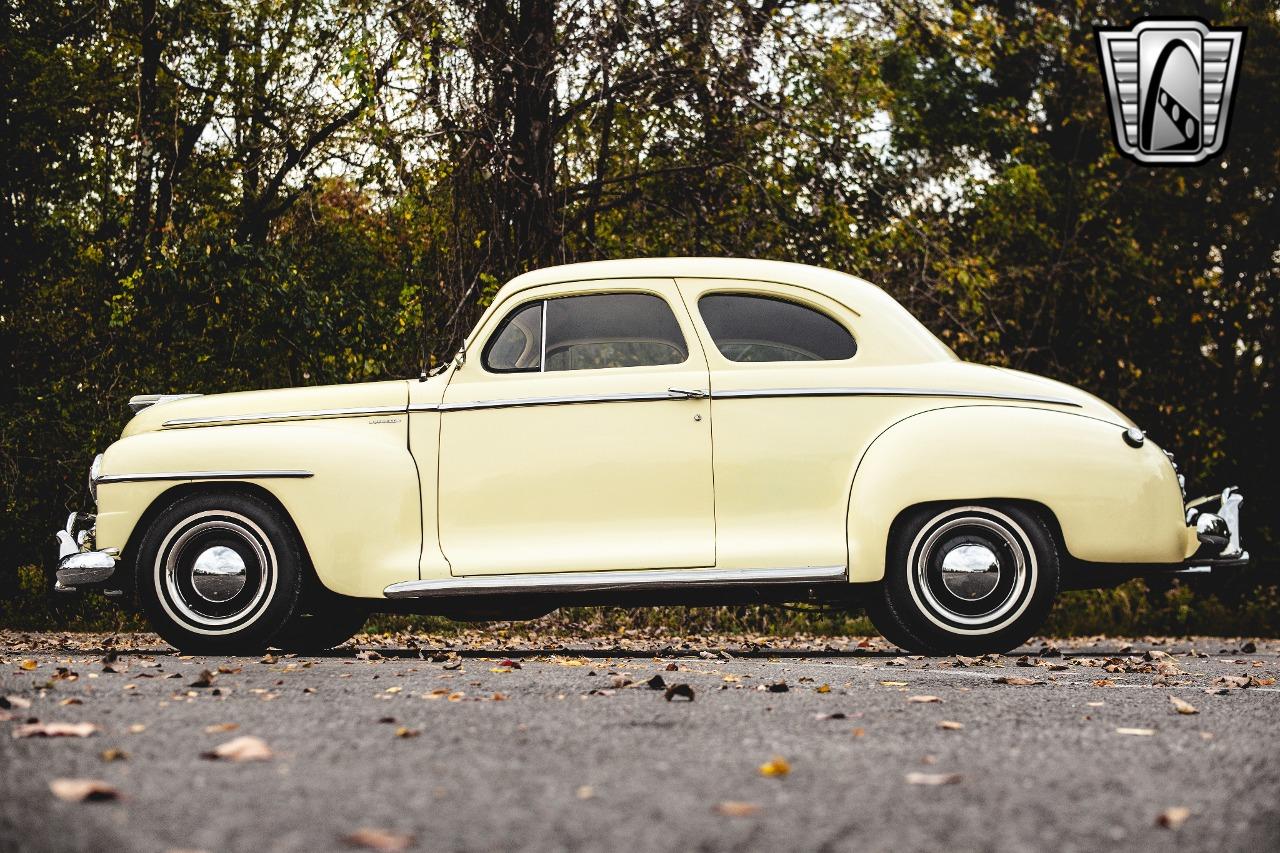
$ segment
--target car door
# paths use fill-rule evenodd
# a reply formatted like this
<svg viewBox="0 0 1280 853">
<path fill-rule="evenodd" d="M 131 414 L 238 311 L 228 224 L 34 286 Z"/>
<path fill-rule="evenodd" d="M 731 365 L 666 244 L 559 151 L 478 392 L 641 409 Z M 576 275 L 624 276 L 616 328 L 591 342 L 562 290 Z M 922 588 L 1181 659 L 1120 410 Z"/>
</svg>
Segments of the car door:
<svg viewBox="0 0 1280 853">
<path fill-rule="evenodd" d="M 613 280 L 534 288 L 514 294 L 490 316 L 469 343 L 465 363 L 452 374 L 441 404 L 438 509 L 440 545 L 454 575 L 707 567 L 715 564 L 714 508 L 707 366 L 688 313 L 672 280 Z"/>
<path fill-rule="evenodd" d="M 858 317 L 852 310 L 813 290 L 781 283 L 707 279 L 677 280 L 702 342 L 709 366 L 715 448 L 717 563 L 720 569 L 846 565 L 849 492 L 857 459 L 890 408 L 903 405 L 900 400 L 842 395 L 841 387 L 856 384 L 860 361 L 855 333 Z"/>
</svg>

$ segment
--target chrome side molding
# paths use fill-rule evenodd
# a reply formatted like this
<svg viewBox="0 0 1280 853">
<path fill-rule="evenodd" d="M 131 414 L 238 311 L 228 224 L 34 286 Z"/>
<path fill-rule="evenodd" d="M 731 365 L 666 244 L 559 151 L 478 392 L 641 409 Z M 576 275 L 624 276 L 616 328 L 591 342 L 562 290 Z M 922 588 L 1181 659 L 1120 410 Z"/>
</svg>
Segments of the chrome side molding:
<svg viewBox="0 0 1280 853">
<path fill-rule="evenodd" d="M 399 582 L 383 589 L 387 599 L 481 595 L 673 589 L 741 584 L 749 586 L 844 582 L 847 577 L 846 566 L 837 565 L 780 568 L 716 569 L 675 569 L 553 573 L 545 574 L 471 576 Z"/>
<path fill-rule="evenodd" d="M 162 472 L 147 472 L 101 475 L 96 481 L 98 485 L 116 483 L 162 481 L 240 480 L 259 479 L 296 479 L 314 477 L 313 471 L 281 469 L 283 470 L 237 470 Z"/>
<path fill-rule="evenodd" d="M 809 387 L 801 388 L 740 389 L 716 391 L 672 388 L 663 391 L 589 395 L 575 395 L 494 399 L 361 408 L 347 408 L 222 415 L 171 419 L 162 423 L 163 429 L 211 426 L 254 424 L 372 416 L 413 412 L 445 412 L 560 405 L 664 401 L 688 399 L 753 399 L 799 397 L 934 397 L 1049 404 L 1079 408 L 1081 404 L 1062 398 L 1024 394 L 928 388 L 882 387 Z"/>
<path fill-rule="evenodd" d="M 393 406 L 305 410 L 263 413 L 235 414 L 171 419 L 162 424 L 162 428 L 176 428 L 227 425 L 254 424 L 291 421 L 357 417 L 403 413 L 407 411 L 407 405 Z"/>
<path fill-rule="evenodd" d="M 994 400 L 1053 404 L 1080 408 L 1079 404 L 1066 399 L 1047 396 L 966 390 L 930 388 L 888 387 L 812 387 L 806 388 L 740 389 L 713 391 L 710 396 L 714 399 L 741 399 L 783 397 L 867 396 L 874 397 L 932 397 Z"/>
</svg>

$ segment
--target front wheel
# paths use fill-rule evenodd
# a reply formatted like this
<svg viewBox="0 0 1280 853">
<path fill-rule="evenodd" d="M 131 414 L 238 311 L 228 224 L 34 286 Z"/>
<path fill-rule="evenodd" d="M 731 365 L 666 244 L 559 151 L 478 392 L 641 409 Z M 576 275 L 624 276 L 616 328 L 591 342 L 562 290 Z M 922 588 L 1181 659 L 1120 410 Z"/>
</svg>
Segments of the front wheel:
<svg viewBox="0 0 1280 853">
<path fill-rule="evenodd" d="M 1008 651 L 1022 644 L 1043 625 L 1057 594 L 1060 562 L 1054 536 L 1040 515 L 1016 505 L 921 507 L 900 518 L 891 535 L 884 580 L 870 596 L 868 615 L 885 638 L 911 652 L 931 654 L 978 654 Z"/>
<path fill-rule="evenodd" d="M 255 653 L 261 651 L 289 620 L 297 605 L 302 579 L 302 553 L 298 536 L 279 510 L 260 498 L 243 492 L 195 494 L 175 500 L 157 516 L 142 538 L 136 559 L 137 589 L 142 609 L 156 633 L 182 652 L 217 654 Z"/>
</svg>

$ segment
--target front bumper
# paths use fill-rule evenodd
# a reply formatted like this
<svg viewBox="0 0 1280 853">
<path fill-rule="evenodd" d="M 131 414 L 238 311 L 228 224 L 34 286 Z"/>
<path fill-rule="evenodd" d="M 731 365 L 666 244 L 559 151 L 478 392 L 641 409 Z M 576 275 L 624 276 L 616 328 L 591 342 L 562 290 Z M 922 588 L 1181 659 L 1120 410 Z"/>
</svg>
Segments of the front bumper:
<svg viewBox="0 0 1280 853">
<path fill-rule="evenodd" d="M 63 530 L 57 531 L 58 555 L 55 590 L 62 592 L 71 592 L 82 586 L 103 584 L 111 579 L 115 572 L 119 554 L 116 548 L 94 550 L 95 516 L 79 513 L 71 513 Z"/>
<path fill-rule="evenodd" d="M 1197 551 L 1185 561 L 1181 573 L 1193 574 L 1210 572 L 1215 568 L 1239 567 L 1248 564 L 1249 554 L 1243 549 L 1240 527 L 1240 507 L 1243 502 L 1243 496 L 1236 487 L 1228 487 L 1222 493 L 1198 498 L 1186 504 L 1186 522 L 1189 527 L 1194 527 L 1200 545 Z M 1206 511 L 1216 503 L 1217 512 Z"/>
</svg>

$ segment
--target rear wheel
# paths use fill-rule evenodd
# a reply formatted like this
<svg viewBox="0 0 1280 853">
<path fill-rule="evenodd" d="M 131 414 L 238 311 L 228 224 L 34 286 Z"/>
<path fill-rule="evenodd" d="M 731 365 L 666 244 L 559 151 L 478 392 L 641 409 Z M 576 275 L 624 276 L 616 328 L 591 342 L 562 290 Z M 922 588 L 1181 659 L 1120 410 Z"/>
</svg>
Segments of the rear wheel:
<svg viewBox="0 0 1280 853">
<path fill-rule="evenodd" d="M 295 612 L 301 585 L 302 548 L 295 531 L 277 508 L 252 494 L 229 492 L 193 495 L 177 499 L 158 515 L 142 538 L 136 563 L 138 596 L 150 624 L 162 638 L 183 652 L 235 654 L 260 652 Z"/>
<path fill-rule="evenodd" d="M 872 594 L 867 614 L 886 639 L 912 652 L 935 654 L 1006 652 L 1022 644 L 1042 626 L 1056 597 L 1059 577 L 1059 555 L 1052 533 L 1040 515 L 1016 505 L 971 505 L 947 507 L 925 507 L 910 512 L 897 523 L 890 540 L 885 579 Z"/>
</svg>

